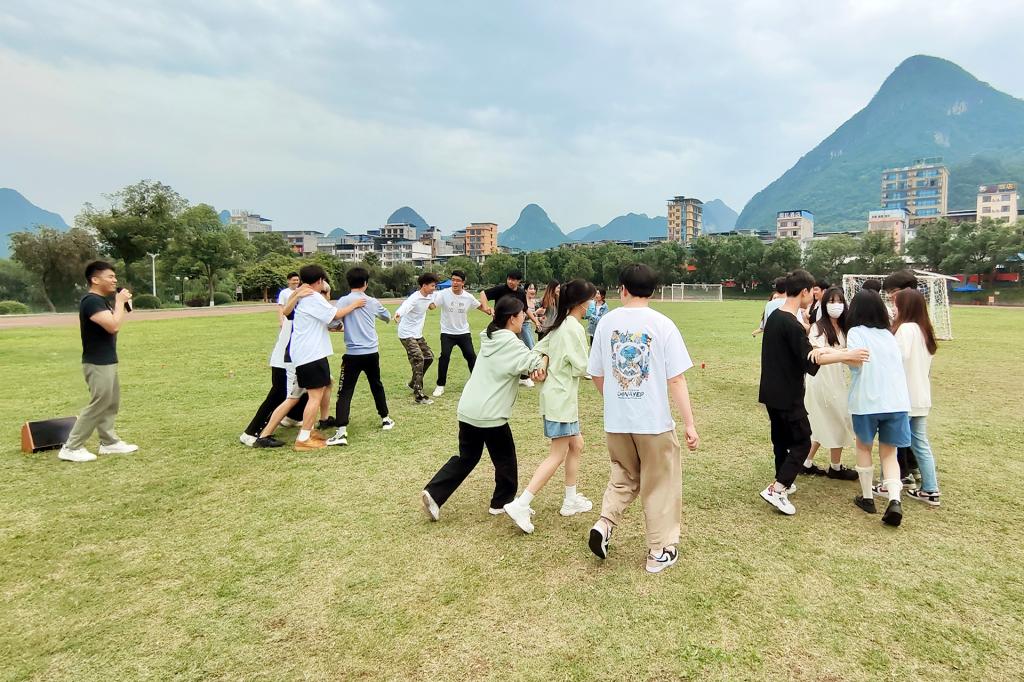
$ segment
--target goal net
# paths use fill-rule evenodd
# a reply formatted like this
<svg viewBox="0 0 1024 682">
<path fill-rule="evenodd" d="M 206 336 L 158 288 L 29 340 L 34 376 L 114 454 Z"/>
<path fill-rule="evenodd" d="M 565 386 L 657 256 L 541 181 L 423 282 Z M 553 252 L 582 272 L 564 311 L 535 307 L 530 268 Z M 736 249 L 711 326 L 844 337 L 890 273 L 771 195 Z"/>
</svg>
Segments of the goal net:
<svg viewBox="0 0 1024 682">
<path fill-rule="evenodd" d="M 661 300 L 666 301 L 722 301 L 722 284 L 699 284 L 677 283 L 669 285 L 660 288 Z"/>
<path fill-rule="evenodd" d="M 942 340 L 952 340 L 951 312 L 948 293 L 948 282 L 954 278 L 934 273 L 928 273 L 924 271 L 915 271 L 918 283 L 918 289 L 924 296 L 936 337 Z M 862 287 L 864 282 L 870 279 L 875 279 L 880 282 L 884 280 L 885 275 L 872 275 L 848 274 L 843 276 L 843 290 L 848 302 Z M 883 290 L 881 295 L 887 307 L 891 312 L 893 305 L 891 299 Z"/>
</svg>

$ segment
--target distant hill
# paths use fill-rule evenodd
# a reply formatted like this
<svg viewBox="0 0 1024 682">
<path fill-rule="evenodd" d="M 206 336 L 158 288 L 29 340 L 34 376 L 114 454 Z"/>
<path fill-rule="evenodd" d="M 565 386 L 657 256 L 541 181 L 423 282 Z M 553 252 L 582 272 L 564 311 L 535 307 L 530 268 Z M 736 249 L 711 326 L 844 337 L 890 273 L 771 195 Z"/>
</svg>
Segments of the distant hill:
<svg viewBox="0 0 1024 682">
<path fill-rule="evenodd" d="M 222 210 L 219 214 L 219 218 L 221 223 L 225 225 L 230 223 L 231 212 L 228 210 Z"/>
<path fill-rule="evenodd" d="M 703 231 L 708 234 L 722 232 L 726 232 L 734 229 L 738 215 L 735 211 L 719 199 L 715 199 L 703 204 Z"/>
<path fill-rule="evenodd" d="M 667 218 L 663 216 L 650 217 L 645 214 L 628 213 L 617 217 L 599 229 L 588 233 L 584 241 L 591 242 L 609 240 L 621 240 L 644 241 L 656 236 L 664 237 L 667 232 Z"/>
<path fill-rule="evenodd" d="M 429 224 L 413 209 L 407 206 L 403 206 L 392 213 L 386 223 L 409 223 L 416 227 L 418 236 L 429 230 Z"/>
<path fill-rule="evenodd" d="M 587 226 L 575 229 L 565 235 L 566 241 L 586 241 L 588 236 L 600 229 L 602 226 L 598 224 L 592 224 Z"/>
<path fill-rule="evenodd" d="M 889 76 L 869 103 L 776 180 L 755 195 L 741 211 L 737 224 L 745 228 L 774 228 L 776 211 L 803 209 L 814 211 L 817 225 L 829 230 L 865 224 L 868 211 L 880 208 L 881 170 L 911 164 L 916 158 L 942 157 L 950 172 L 949 209 L 974 208 L 977 185 L 993 182 L 1024 181 L 1024 102 L 991 87 L 952 62 L 919 54 L 904 61 Z"/>
<path fill-rule="evenodd" d="M 351 233 L 346 230 L 340 227 L 334 229 L 329 232 L 326 236 L 330 238 L 336 238 L 349 235 Z"/>
<path fill-rule="evenodd" d="M 5 258 L 9 256 L 9 237 L 11 233 L 33 229 L 38 225 L 43 225 L 64 230 L 70 229 L 60 215 L 43 209 L 33 204 L 17 191 L 9 188 L 0 188 L 0 257 Z"/>
<path fill-rule="evenodd" d="M 528 250 L 542 250 L 556 246 L 566 241 L 566 236 L 541 207 L 532 203 L 523 208 L 517 221 L 509 228 L 499 233 L 498 239 L 499 245 Z"/>
</svg>

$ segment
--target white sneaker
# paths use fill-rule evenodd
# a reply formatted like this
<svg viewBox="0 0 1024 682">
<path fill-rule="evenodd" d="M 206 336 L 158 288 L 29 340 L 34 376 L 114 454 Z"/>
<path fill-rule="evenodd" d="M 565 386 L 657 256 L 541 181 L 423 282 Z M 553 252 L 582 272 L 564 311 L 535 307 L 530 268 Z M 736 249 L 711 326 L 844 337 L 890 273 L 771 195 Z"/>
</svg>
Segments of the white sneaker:
<svg viewBox="0 0 1024 682">
<path fill-rule="evenodd" d="M 295 420 L 291 418 L 286 416 L 280 421 L 280 426 L 285 427 L 293 427 L 301 425 L 301 421 Z"/>
<path fill-rule="evenodd" d="M 774 483 L 760 493 L 760 496 L 779 511 L 786 515 L 795 515 L 796 509 L 789 500 L 786 492 L 776 492 L 774 488 Z"/>
<path fill-rule="evenodd" d="M 335 434 L 325 441 L 328 446 L 348 446 L 347 431 L 343 429 L 338 429 Z"/>
<path fill-rule="evenodd" d="M 505 510 L 502 508 L 495 508 L 489 507 L 488 512 L 490 515 L 497 516 L 504 514 Z"/>
<path fill-rule="evenodd" d="M 525 379 L 520 379 L 519 384 L 525 387 L 531 388 L 535 386 L 533 379 L 527 378 Z"/>
<path fill-rule="evenodd" d="M 125 443 L 124 441 L 116 441 L 118 442 L 107 445 L 100 444 L 98 453 L 102 455 L 113 454 L 128 454 L 136 452 L 139 449 L 137 445 Z"/>
<path fill-rule="evenodd" d="M 421 494 L 421 500 L 423 509 L 431 521 L 435 522 L 439 520 L 439 507 L 427 490 L 423 490 Z"/>
<path fill-rule="evenodd" d="M 529 534 L 533 532 L 534 528 L 531 519 L 533 511 L 530 507 L 521 505 L 517 499 L 510 503 L 504 505 L 505 512 L 512 521 L 525 533 Z"/>
<path fill-rule="evenodd" d="M 432 393 L 432 397 L 439 397 L 443 395 L 445 391 L 445 387 L 438 384 Z"/>
<path fill-rule="evenodd" d="M 559 512 L 563 516 L 567 517 L 591 511 L 593 507 L 593 502 L 581 494 L 577 494 L 572 498 L 566 498 Z"/>
<path fill-rule="evenodd" d="M 790 495 L 794 494 L 797 490 L 797 484 L 795 482 L 785 490 L 787 496 Z"/>
<path fill-rule="evenodd" d="M 392 429 L 395 425 L 395 421 L 388 417 L 382 418 L 381 428 L 386 431 Z"/>
<path fill-rule="evenodd" d="M 676 561 L 678 557 L 678 550 L 674 547 L 670 546 L 664 548 L 657 553 L 649 551 L 646 563 L 646 571 L 653 574 L 658 573 L 673 565 Z"/>
<path fill-rule="evenodd" d="M 243 433 L 239 437 L 240 443 L 248 447 L 253 447 L 258 437 Z"/>
<path fill-rule="evenodd" d="M 82 448 L 71 450 L 63 446 L 58 454 L 58 458 L 65 461 L 76 462 L 82 462 L 93 461 L 97 459 L 96 455 L 90 452 L 86 448 Z"/>
</svg>

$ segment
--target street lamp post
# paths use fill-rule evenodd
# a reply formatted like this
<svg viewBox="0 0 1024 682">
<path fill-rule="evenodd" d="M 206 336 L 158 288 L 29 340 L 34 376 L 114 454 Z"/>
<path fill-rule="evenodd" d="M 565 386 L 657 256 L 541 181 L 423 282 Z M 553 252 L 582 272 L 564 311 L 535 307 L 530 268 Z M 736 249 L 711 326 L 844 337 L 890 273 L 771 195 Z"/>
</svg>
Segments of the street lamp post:
<svg viewBox="0 0 1024 682">
<path fill-rule="evenodd" d="M 155 298 L 156 294 L 155 267 L 155 261 L 159 254 L 157 253 L 151 253 L 147 252 L 147 254 L 151 259 L 152 286 L 152 294 Z"/>
</svg>

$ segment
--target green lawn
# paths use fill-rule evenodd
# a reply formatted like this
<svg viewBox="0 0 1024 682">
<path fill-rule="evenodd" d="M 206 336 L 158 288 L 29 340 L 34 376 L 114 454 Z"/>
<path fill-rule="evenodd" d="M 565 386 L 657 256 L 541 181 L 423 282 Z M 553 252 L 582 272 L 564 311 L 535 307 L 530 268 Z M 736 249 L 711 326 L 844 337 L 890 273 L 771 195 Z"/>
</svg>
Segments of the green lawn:
<svg viewBox="0 0 1024 682">
<path fill-rule="evenodd" d="M 757 496 L 772 474 L 767 418 L 756 400 L 760 341 L 749 337 L 762 308 L 759 301 L 658 305 L 678 322 L 697 366 L 687 374 L 703 447 L 684 459 L 684 532 L 678 565 L 660 576 L 645 575 L 641 512 L 635 504 L 603 564 L 590 555 L 584 538 L 597 513 L 567 520 L 557 515 L 562 485 L 559 477 L 534 501 L 536 533 L 523 537 L 506 518 L 487 515 L 492 470 L 487 460 L 443 509 L 441 523 L 429 524 L 417 505 L 420 488 L 456 447 L 455 405 L 467 371 L 457 358 L 447 394 L 431 406 L 414 406 L 406 388 L 408 367 L 392 327 L 381 327 L 383 364 L 396 430 L 381 433 L 365 382 L 359 385 L 348 447 L 313 455 L 245 449 L 236 440 L 270 383 L 266 360 L 276 332 L 274 313 L 129 323 L 121 334 L 122 435 L 143 450 L 79 465 L 58 462 L 53 451 L 26 457 L 18 452 L 17 429 L 24 419 L 73 414 L 85 401 L 77 327 L 0 331 L 0 423 L 6 436 L 0 452 L 0 678 L 7 680 L 238 679 L 735 679 L 780 680 L 1019 679 L 1024 666 L 1024 564 L 1021 435 L 1023 310 L 955 308 L 955 341 L 943 342 L 933 368 L 935 406 L 930 423 L 944 496 L 940 510 L 906 500 L 904 525 L 896 531 L 852 507 L 856 484 L 802 479 L 792 519 L 776 514 Z M 599 398 L 588 383 L 580 388 L 586 445 L 580 491 L 599 502 L 607 477 Z M 535 392 L 523 389 L 512 425 L 519 449 L 521 486 L 546 453 Z M 426 332 L 436 349 L 436 314 Z"/>
</svg>

